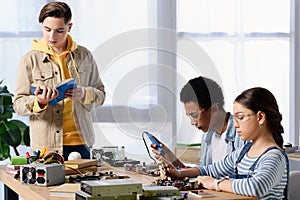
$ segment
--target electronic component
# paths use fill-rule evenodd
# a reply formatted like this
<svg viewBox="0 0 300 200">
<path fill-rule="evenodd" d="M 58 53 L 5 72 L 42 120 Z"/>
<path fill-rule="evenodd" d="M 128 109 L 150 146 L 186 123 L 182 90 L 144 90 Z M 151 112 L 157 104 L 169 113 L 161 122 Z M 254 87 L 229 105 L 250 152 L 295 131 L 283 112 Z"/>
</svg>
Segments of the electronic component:
<svg viewBox="0 0 300 200">
<path fill-rule="evenodd" d="M 33 164 L 25 165 L 21 165 L 20 175 L 21 175 L 20 179 L 22 184 L 26 184 L 42 186 L 48 186 L 52 185 L 61 184 L 65 182 L 65 168 L 63 164 L 55 164 L 57 163 L 51 164 L 36 163 L 38 164 L 31 163 Z"/>
<path fill-rule="evenodd" d="M 215 195 L 206 191 L 200 190 L 196 190 L 194 191 L 190 191 L 188 192 L 188 196 L 192 198 L 193 197 L 199 199 L 197 198 L 202 198 L 215 197 Z"/>
<path fill-rule="evenodd" d="M 82 191 L 79 191 L 75 193 L 75 200 L 135 200 L 137 199 L 137 195 L 132 195 L 116 196 L 112 196 L 106 197 L 96 196 L 94 197 Z"/>
<path fill-rule="evenodd" d="M 171 177 L 166 165 L 164 161 L 162 160 L 160 160 L 159 165 L 160 171 L 164 172 L 164 173 L 167 178 L 165 179 L 171 179 Z"/>
<path fill-rule="evenodd" d="M 182 200 L 186 199 L 182 196 L 170 196 L 158 197 L 160 196 L 156 197 L 146 197 L 140 196 L 139 200 Z"/>
<path fill-rule="evenodd" d="M 36 170 L 34 166 L 31 166 L 27 165 L 25 166 L 21 166 L 20 174 L 21 178 L 21 183 L 27 184 L 31 184 L 32 185 L 36 183 Z"/>
<path fill-rule="evenodd" d="M 173 186 L 159 186 L 147 185 L 143 185 L 143 196 L 146 197 L 164 196 L 181 196 L 181 194 L 178 188 Z"/>
<path fill-rule="evenodd" d="M 96 159 L 98 162 L 98 164 L 96 165 L 101 166 L 102 160 L 102 156 L 104 153 L 103 149 L 92 149 L 92 159 Z"/>
<path fill-rule="evenodd" d="M 140 196 L 140 200 L 183 200 L 184 198 L 184 197 L 179 190 L 179 189 L 173 186 L 159 186 L 147 185 L 143 185 L 143 195 Z"/>
<path fill-rule="evenodd" d="M 142 184 L 135 181 L 131 179 L 108 179 L 110 180 L 105 180 L 85 181 L 81 181 L 81 191 L 82 191 L 92 196 L 106 197 L 117 196 L 134 195 L 141 194 L 142 192 Z"/>
<path fill-rule="evenodd" d="M 140 164 L 140 161 L 135 160 L 131 159 L 127 159 L 126 156 L 124 160 L 116 160 L 112 161 L 111 165 L 117 167 L 122 167 L 126 164 Z"/>
<path fill-rule="evenodd" d="M 146 165 L 144 162 L 143 165 L 139 164 L 133 164 L 125 163 L 124 166 L 125 170 L 130 171 L 132 171 L 143 174 L 155 176 L 160 176 L 159 164 L 150 164 Z"/>
<path fill-rule="evenodd" d="M 77 191 L 75 194 L 75 200 L 97 200 L 100 198 L 96 197 L 93 197 L 90 195 L 82 191 Z"/>
<path fill-rule="evenodd" d="M 123 145 L 119 150 L 118 146 L 103 146 L 102 148 L 98 149 L 93 149 L 92 152 L 92 158 L 98 160 L 98 166 L 102 166 L 100 165 L 104 162 L 111 164 L 113 166 L 122 166 L 126 163 L 132 163 L 137 164 L 141 162 L 139 161 L 134 160 L 130 159 L 127 159 L 127 157 L 125 157 L 125 148 Z"/>
<path fill-rule="evenodd" d="M 124 175 L 118 175 L 114 173 L 112 172 L 114 171 L 108 171 L 102 172 L 98 171 L 96 172 L 86 172 L 83 174 L 77 175 L 73 175 L 69 176 L 66 178 L 66 182 L 73 183 L 77 183 L 83 181 L 100 180 L 117 179 L 127 179 L 131 177 Z"/>
<path fill-rule="evenodd" d="M 205 188 L 201 185 L 199 185 L 196 178 L 189 178 L 187 177 L 181 180 L 170 180 L 158 179 L 153 182 L 152 185 L 161 186 L 173 186 L 177 187 L 180 191 L 195 190 L 201 189 Z"/>
</svg>

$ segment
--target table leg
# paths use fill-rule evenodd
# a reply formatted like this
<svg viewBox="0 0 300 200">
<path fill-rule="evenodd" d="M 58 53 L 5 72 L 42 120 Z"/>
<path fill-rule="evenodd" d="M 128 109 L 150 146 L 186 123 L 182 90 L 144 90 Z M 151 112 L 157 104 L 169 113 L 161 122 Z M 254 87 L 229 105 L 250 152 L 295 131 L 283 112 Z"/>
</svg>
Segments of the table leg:
<svg viewBox="0 0 300 200">
<path fill-rule="evenodd" d="M 4 183 L 4 199 L 7 200 L 19 200 L 19 197 L 17 193 L 16 193 L 10 188 L 6 185 Z"/>
</svg>

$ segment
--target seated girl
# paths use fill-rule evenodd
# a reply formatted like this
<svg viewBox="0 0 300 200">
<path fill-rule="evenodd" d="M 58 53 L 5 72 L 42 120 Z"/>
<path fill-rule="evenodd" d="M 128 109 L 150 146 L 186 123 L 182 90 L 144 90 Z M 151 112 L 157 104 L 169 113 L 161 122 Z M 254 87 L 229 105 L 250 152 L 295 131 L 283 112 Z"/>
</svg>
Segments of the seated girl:
<svg viewBox="0 0 300 200">
<path fill-rule="evenodd" d="M 243 92 L 235 99 L 233 110 L 235 121 L 234 125 L 240 137 L 245 141 L 250 141 L 240 148 L 230 154 L 222 160 L 214 163 L 210 165 L 179 170 L 172 165 L 168 165 L 168 171 L 172 178 L 180 178 L 193 176 L 197 178 L 199 184 L 208 189 L 214 189 L 218 191 L 223 191 L 238 194 L 258 197 L 260 199 L 284 199 L 286 196 L 288 181 L 289 165 L 287 156 L 283 151 L 283 138 L 281 134 L 284 132 L 283 128 L 281 124 L 282 116 L 279 111 L 276 99 L 270 91 L 264 88 L 256 87 L 247 90 Z"/>
</svg>

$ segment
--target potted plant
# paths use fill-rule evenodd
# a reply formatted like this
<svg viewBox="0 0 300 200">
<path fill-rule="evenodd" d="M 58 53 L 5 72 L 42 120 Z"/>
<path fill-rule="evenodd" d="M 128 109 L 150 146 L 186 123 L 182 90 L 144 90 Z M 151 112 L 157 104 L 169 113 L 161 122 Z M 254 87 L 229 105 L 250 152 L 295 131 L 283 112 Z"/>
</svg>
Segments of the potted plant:
<svg viewBox="0 0 300 200">
<path fill-rule="evenodd" d="M 13 106 L 13 102 L 12 100 L 13 94 L 9 92 L 6 85 L 2 86 L 1 85 L 3 81 L 2 79 L 0 82 L 0 160 L 4 160 L 10 157 L 10 145 L 14 150 L 16 155 L 19 156 L 19 151 L 18 153 L 17 147 L 20 145 L 30 146 L 29 126 L 21 121 L 16 119 L 12 119 L 14 111 Z"/>
</svg>

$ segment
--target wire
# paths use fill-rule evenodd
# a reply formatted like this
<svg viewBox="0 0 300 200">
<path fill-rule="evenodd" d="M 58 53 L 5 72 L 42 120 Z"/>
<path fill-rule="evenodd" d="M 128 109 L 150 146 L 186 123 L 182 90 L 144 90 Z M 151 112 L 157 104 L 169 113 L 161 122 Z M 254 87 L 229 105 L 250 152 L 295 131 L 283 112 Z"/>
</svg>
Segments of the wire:
<svg viewBox="0 0 300 200">
<path fill-rule="evenodd" d="M 64 164 L 64 159 L 60 154 L 53 152 L 51 152 L 49 153 L 41 159 L 40 160 L 41 163 L 48 164 L 53 163 Z"/>
<path fill-rule="evenodd" d="M 80 86 L 81 84 L 80 85 L 80 80 L 78 72 L 76 65 L 76 63 L 73 57 L 72 52 L 69 52 L 70 57 L 72 61 L 72 65 L 73 71 L 74 71 L 77 78 L 77 80 L 78 84 L 76 84 Z M 72 77 L 72 74 L 71 75 Z"/>
<path fill-rule="evenodd" d="M 146 132 L 145 130 L 142 134 L 142 138 L 144 142 L 146 149 L 150 158 L 157 164 L 157 162 L 151 155 L 149 149 L 145 140 L 144 135 Z"/>
<path fill-rule="evenodd" d="M 67 165 L 64 166 L 79 173 L 81 177 L 82 176 L 84 175 L 79 169 L 71 167 Z"/>
</svg>

